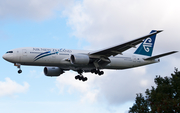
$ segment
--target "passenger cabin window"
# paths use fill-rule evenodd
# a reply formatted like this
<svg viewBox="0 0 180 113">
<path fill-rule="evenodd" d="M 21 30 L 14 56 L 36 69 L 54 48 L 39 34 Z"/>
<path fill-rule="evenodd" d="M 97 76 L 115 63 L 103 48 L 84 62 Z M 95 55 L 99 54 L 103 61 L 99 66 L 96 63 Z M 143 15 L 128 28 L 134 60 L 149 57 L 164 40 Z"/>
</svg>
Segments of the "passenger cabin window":
<svg viewBox="0 0 180 113">
<path fill-rule="evenodd" d="M 5 53 L 13 53 L 13 51 L 8 51 Z"/>
</svg>

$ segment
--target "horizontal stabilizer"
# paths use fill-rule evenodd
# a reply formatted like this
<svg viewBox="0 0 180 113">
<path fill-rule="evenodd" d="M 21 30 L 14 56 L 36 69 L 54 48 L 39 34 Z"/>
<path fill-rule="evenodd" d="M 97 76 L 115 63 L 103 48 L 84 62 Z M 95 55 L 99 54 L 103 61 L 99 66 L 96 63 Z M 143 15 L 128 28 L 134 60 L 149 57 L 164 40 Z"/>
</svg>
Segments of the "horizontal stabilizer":
<svg viewBox="0 0 180 113">
<path fill-rule="evenodd" d="M 147 58 L 143 59 L 146 60 L 152 60 L 165 56 L 178 52 L 179 51 L 174 51 L 170 52 L 158 55 Z"/>
</svg>

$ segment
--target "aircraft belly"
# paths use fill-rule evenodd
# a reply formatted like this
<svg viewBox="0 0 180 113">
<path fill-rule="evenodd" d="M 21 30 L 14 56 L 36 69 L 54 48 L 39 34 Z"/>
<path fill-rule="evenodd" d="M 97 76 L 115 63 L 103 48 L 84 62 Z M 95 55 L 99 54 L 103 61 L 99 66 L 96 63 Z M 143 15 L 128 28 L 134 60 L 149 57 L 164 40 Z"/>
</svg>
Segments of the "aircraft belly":
<svg viewBox="0 0 180 113">
<path fill-rule="evenodd" d="M 110 58 L 111 61 L 112 62 L 105 67 L 107 69 L 123 69 L 128 68 L 134 66 L 132 64 L 132 60 L 129 58 Z"/>
<path fill-rule="evenodd" d="M 106 66 L 105 69 L 124 69 L 136 67 L 145 65 L 149 64 L 156 63 L 156 61 L 145 61 L 141 58 L 140 60 L 140 58 L 136 58 L 135 61 L 133 58 L 127 57 L 112 57 L 114 58 L 110 58 L 111 62 L 111 63 Z"/>
</svg>

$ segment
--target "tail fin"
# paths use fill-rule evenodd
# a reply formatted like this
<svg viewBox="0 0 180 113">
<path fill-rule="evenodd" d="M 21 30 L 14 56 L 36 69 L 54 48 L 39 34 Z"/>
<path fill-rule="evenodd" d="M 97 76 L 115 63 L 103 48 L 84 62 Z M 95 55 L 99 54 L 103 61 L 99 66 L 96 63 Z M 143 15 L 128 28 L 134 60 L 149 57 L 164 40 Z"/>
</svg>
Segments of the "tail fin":
<svg viewBox="0 0 180 113">
<path fill-rule="evenodd" d="M 151 56 L 152 54 L 155 41 L 156 37 L 156 34 L 152 36 L 145 39 L 137 49 L 134 53 L 134 54 L 138 54 L 142 55 Z M 153 30 L 149 33 L 151 34 L 152 33 L 157 32 L 157 30 Z"/>
</svg>

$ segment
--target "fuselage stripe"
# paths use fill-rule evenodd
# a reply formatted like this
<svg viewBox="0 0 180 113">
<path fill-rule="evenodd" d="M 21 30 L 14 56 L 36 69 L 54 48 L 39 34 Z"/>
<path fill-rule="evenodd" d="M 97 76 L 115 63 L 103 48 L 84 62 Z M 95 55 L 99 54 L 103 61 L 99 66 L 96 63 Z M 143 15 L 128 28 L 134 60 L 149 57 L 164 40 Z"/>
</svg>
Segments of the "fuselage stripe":
<svg viewBox="0 0 180 113">
<path fill-rule="evenodd" d="M 34 58 L 34 61 L 38 60 L 39 59 L 43 58 L 44 57 L 52 55 L 57 54 L 58 52 L 55 52 L 55 53 L 50 53 L 50 54 L 47 54 L 47 51 L 45 55 L 42 54 L 41 55 L 38 55 L 39 57 L 36 56 L 36 57 Z M 43 56 L 42 55 L 43 55 Z"/>
<path fill-rule="evenodd" d="M 51 52 L 49 51 L 47 52 L 45 52 L 38 55 L 33 59 L 35 59 L 40 56 L 44 54 L 47 54 Z"/>
</svg>

